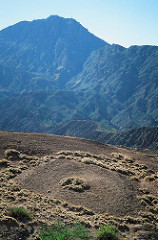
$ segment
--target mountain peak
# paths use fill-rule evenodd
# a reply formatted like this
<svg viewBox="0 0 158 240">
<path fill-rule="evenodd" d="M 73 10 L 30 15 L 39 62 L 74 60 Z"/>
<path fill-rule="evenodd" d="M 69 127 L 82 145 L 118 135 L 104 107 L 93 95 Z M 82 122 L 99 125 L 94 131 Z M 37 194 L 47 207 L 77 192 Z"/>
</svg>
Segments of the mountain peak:
<svg viewBox="0 0 158 240">
<path fill-rule="evenodd" d="M 52 21 L 57 20 L 65 20 L 63 21 L 67 20 L 65 21 L 71 21 L 79 23 L 78 21 L 73 18 L 68 18 L 57 15 L 51 15 L 45 19 L 42 20 L 54 20 Z"/>
<path fill-rule="evenodd" d="M 64 18 L 56 15 L 52 15 L 45 19 L 34 20 L 30 22 L 26 21 L 20 22 L 12 26 L 0 31 L 0 44 L 1 42 L 0 60 L 11 66 L 16 70 L 24 71 L 39 74 L 45 74 L 51 77 L 51 82 L 56 84 L 62 89 L 67 81 L 82 69 L 83 64 L 92 51 L 96 50 L 108 44 L 92 34 L 78 22 L 71 18 Z M 9 57 L 7 56 L 9 51 Z"/>
</svg>

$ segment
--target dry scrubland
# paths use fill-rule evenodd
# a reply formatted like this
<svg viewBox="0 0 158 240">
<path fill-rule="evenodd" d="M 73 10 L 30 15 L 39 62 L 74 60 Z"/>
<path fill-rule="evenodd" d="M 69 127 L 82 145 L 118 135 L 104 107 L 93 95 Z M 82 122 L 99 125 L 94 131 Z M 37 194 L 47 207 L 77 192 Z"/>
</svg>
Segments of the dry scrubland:
<svg viewBox="0 0 158 240">
<path fill-rule="evenodd" d="M 38 236 L 39 229 L 44 225 L 53 226 L 58 220 L 71 226 L 76 220 L 85 225 L 90 231 L 92 236 L 96 236 L 96 232 L 101 224 L 105 224 L 110 223 L 116 227 L 119 239 L 155 240 L 158 239 L 158 177 L 157 172 L 158 164 L 158 156 L 156 152 L 151 152 L 147 150 L 143 151 L 136 149 L 132 149 L 107 145 L 84 139 L 42 134 L 14 133 L 9 132 L 0 132 L 0 142 L 1 146 L 0 151 L 0 208 L 1 212 L 0 227 L 0 240 L 13 239 L 39 239 Z M 10 214 L 10 207 L 25 207 L 29 213 L 29 217 L 18 219 L 14 216 Z"/>
</svg>

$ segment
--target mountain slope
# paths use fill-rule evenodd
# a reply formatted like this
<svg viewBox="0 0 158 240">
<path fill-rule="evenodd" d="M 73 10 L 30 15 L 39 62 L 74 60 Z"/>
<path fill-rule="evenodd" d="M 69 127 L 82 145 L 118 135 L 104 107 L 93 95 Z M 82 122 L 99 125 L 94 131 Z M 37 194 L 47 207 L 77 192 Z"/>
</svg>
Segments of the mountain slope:
<svg viewBox="0 0 158 240">
<path fill-rule="evenodd" d="M 28 89 L 25 83 L 23 89 L 18 89 L 21 91 L 33 91 L 41 89 L 52 88 L 58 87 L 63 88 L 65 83 L 73 76 L 77 74 L 82 68 L 83 64 L 91 52 L 107 44 L 102 40 L 96 37 L 92 34 L 79 23 L 73 19 L 67 19 L 56 16 L 51 16 L 46 19 L 35 20 L 31 22 L 24 21 L 16 24 L 1 31 L 0 32 L 0 63 L 4 63 L 9 68 L 15 69 L 21 75 L 21 72 L 25 72 L 36 73 L 36 79 L 40 74 L 37 89 L 34 83 L 35 79 L 32 79 L 32 89 Z M 16 77 L 15 79 L 10 76 L 15 86 L 26 81 L 27 77 L 22 76 L 19 84 Z M 1 81 L 1 87 L 3 87 L 5 79 Z"/>
<path fill-rule="evenodd" d="M 105 132 L 100 131 L 100 124 L 108 126 L 111 128 L 120 129 L 138 128 L 142 126 L 158 126 L 158 47 L 154 46 L 133 46 L 129 48 L 125 48 L 115 44 L 111 45 L 96 37 L 90 33 L 76 21 L 73 19 L 67 19 L 56 16 L 52 16 L 46 19 L 37 20 L 30 22 L 21 22 L 0 31 L 0 129 L 16 131 L 48 132 L 55 131 L 65 134 L 70 131 L 72 136 L 87 136 L 101 141 Z M 85 122 L 90 132 L 85 133 Z M 88 122 L 91 123 L 88 127 Z"/>
<path fill-rule="evenodd" d="M 112 136 L 113 136 L 115 132 L 118 132 L 113 128 L 111 128 L 105 125 L 97 123 L 98 122 L 83 120 L 76 120 L 61 124 L 60 124 L 51 128 L 51 126 L 48 130 L 49 133 L 51 133 L 59 135 L 71 136 L 76 137 L 80 137 L 94 140 L 102 142 L 106 142 L 106 139 L 108 139 Z"/>
<path fill-rule="evenodd" d="M 78 103 L 76 97 L 72 91 L 64 90 L 57 90 L 55 91 L 46 91 L 27 93 L 19 94 L 15 94 L 4 99 L 0 103 L 0 128 L 4 130 L 22 131 L 41 132 L 46 132 L 47 128 L 51 127 L 57 124 L 74 119 L 84 119 L 87 117 L 82 113 L 81 113 L 75 108 Z"/>
<path fill-rule="evenodd" d="M 135 148 L 147 149 L 158 150 L 158 127 L 142 127 L 133 129 L 125 130 L 117 130 L 113 128 L 108 127 L 105 125 L 96 122 L 90 121 L 76 120 L 78 121 L 73 121 L 58 125 L 47 129 L 48 132 L 51 133 L 59 135 L 78 137 L 90 139 L 109 144 L 116 145 L 120 145 Z"/>
<path fill-rule="evenodd" d="M 142 127 L 140 128 L 126 130 L 118 132 L 111 137 L 108 141 L 104 141 L 107 143 L 117 145 L 123 145 L 129 147 L 133 147 L 137 148 L 146 149 L 158 150 L 158 127 Z"/>
<path fill-rule="evenodd" d="M 82 100 L 81 108 L 83 112 L 85 108 L 95 107 L 95 111 L 90 111 L 93 116 L 91 120 L 104 122 L 105 119 L 109 121 L 119 128 L 132 128 L 142 126 L 157 126 L 158 122 L 158 111 L 157 113 L 158 105 L 158 47 L 154 46 L 134 46 L 127 49 L 117 45 L 113 45 L 111 46 L 106 46 L 103 48 L 92 53 L 84 65 L 83 71 L 70 81 L 67 86 L 73 88 L 75 92 L 82 94 Z M 98 99 L 94 101 L 90 101 L 90 96 L 98 96 Z"/>
</svg>

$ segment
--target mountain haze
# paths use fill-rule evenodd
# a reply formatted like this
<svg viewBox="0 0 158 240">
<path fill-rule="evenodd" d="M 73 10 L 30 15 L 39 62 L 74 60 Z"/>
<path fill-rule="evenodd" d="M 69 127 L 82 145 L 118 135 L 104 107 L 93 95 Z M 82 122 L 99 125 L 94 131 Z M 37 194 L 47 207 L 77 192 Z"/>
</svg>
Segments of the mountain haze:
<svg viewBox="0 0 158 240">
<path fill-rule="evenodd" d="M 90 33 L 79 23 L 75 20 L 70 18 L 64 18 L 57 16 L 51 16 L 46 19 L 35 20 L 31 22 L 25 21 L 16 24 L 0 31 L 0 129 L 5 130 L 39 132 L 65 134 L 69 133 L 73 136 L 78 136 L 76 129 L 81 137 L 88 135 L 84 133 L 85 128 L 89 129 L 88 138 L 108 142 L 110 136 L 110 143 L 117 144 L 121 144 L 114 132 L 121 129 L 121 140 L 123 135 L 127 140 L 129 131 L 122 133 L 123 129 L 147 127 L 141 129 L 147 129 L 149 135 L 153 134 L 152 126 L 158 127 L 158 46 L 133 46 L 126 48 L 116 44 L 111 45 Z M 125 139 L 122 143 L 128 146 L 135 146 L 132 142 L 127 144 Z M 107 131 L 101 130 L 97 138 L 98 126 Z M 134 135 L 136 130 L 131 130 Z"/>
<path fill-rule="evenodd" d="M 72 80 L 69 84 L 69 86 L 73 86 L 74 91 L 77 92 L 82 91 L 83 97 L 85 94 L 85 101 L 86 103 L 87 96 L 94 95 L 94 100 L 98 95 L 98 101 L 96 100 L 95 102 L 97 110 L 100 114 L 99 121 L 104 121 L 106 119 L 119 128 L 132 128 L 140 126 L 156 126 L 158 123 L 158 111 L 157 113 L 158 105 L 158 47 L 154 46 L 133 46 L 127 49 L 117 45 L 112 45 L 110 46 L 106 46 L 92 53 L 84 65 L 83 71 Z M 92 120 L 97 120 L 98 114 L 94 114 L 97 117 Z M 90 103 L 88 102 L 83 106 L 86 107 Z M 100 103 L 104 101 L 104 105 Z M 99 100 L 99 106 L 97 104 Z"/>
<path fill-rule="evenodd" d="M 41 89 L 58 88 L 63 88 L 66 82 L 73 76 L 80 72 L 83 64 L 91 52 L 107 44 L 102 40 L 93 35 L 79 23 L 73 19 L 67 19 L 56 16 L 51 16 L 46 19 L 35 20 L 31 22 L 24 21 L 16 24 L 1 31 L 0 32 L 0 63 L 16 71 L 12 74 L 19 76 L 12 77 L 12 81 L 17 88 L 17 91 L 33 91 Z M 27 87 L 26 82 L 30 77 L 32 81 L 29 81 Z M 26 88 L 31 85 L 32 89 L 28 89 Z M 3 78 L 7 77 L 4 73 Z"/>
</svg>

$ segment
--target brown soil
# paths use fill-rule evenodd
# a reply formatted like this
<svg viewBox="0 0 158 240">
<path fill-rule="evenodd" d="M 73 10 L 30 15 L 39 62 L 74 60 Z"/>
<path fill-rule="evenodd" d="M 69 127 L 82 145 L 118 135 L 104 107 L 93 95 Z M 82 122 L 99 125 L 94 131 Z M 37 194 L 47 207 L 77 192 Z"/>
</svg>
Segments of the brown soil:
<svg viewBox="0 0 158 240">
<path fill-rule="evenodd" d="M 4 201 L 10 204 L 28 204 L 28 208 L 33 211 L 36 216 L 40 216 L 40 219 L 48 219 L 52 221 L 59 218 L 68 219 L 81 218 L 84 223 L 88 221 L 91 226 L 97 226 L 101 223 L 105 222 L 112 218 L 118 224 L 132 224 L 129 227 L 128 238 L 125 233 L 121 239 L 133 239 L 139 232 L 135 233 L 133 224 L 138 224 L 141 230 L 140 224 L 149 223 L 158 224 L 158 178 L 157 174 L 158 164 L 158 152 L 140 151 L 123 147 L 118 147 L 104 144 L 97 142 L 79 138 L 67 137 L 46 134 L 18 133 L 0 131 L 0 159 L 5 158 L 4 151 L 8 149 L 15 149 L 24 154 L 30 155 L 36 155 L 36 157 L 28 158 L 20 160 L 16 159 L 11 161 L 11 168 L 20 168 L 20 172 L 14 169 L 9 170 L 12 174 L 10 178 L 14 178 L 15 184 L 19 184 L 20 191 L 28 191 L 28 194 L 20 195 L 16 192 L 13 194 L 9 189 L 11 187 L 5 178 L 9 180 L 8 174 L 2 171 L 1 175 L 4 182 L 7 182 L 1 188 L 2 192 L 0 195 L 2 201 L 1 206 L 4 217 L 7 211 Z M 78 192 L 71 189 L 64 188 L 60 183 L 64 178 L 79 177 L 85 179 L 89 187 L 82 192 Z M 57 206 L 48 205 L 53 201 L 48 199 L 58 199 Z M 43 205 L 37 201 L 33 200 L 29 201 L 30 197 L 32 199 L 46 199 L 42 201 Z M 93 217 L 90 221 L 87 215 L 92 214 Z M 150 201 L 146 199 L 151 194 Z M 72 207 L 76 205 L 81 207 Z M 80 218 L 85 214 L 85 217 Z M 119 228 L 124 229 L 124 227 Z"/>
<path fill-rule="evenodd" d="M 68 201 L 69 202 L 89 208 L 95 212 L 100 213 L 106 213 L 117 216 L 131 215 L 136 215 L 137 210 L 141 207 L 136 197 L 136 192 L 134 186 L 133 181 L 130 182 L 128 178 L 116 172 L 111 171 L 97 166 L 86 165 L 86 164 L 77 162 L 73 160 L 57 159 L 49 162 L 25 173 L 18 176 L 15 180 L 24 188 L 29 189 L 29 190 L 46 194 L 52 195 L 54 198 Z M 86 179 L 90 188 L 90 189 L 80 193 L 65 189 L 59 184 L 60 180 L 61 180 L 67 177 L 71 177 L 76 176 Z"/>
<path fill-rule="evenodd" d="M 53 154 L 61 150 L 81 151 L 90 152 L 96 154 L 103 154 L 111 151 L 111 146 L 107 145 L 97 142 L 84 139 L 80 138 L 70 137 L 66 137 L 54 135 L 47 134 L 31 133 L 16 133 L 10 132 L 0 131 L 0 142 L 1 146 L 0 151 L 0 156 L 3 157 L 4 155 L 4 150 L 11 148 L 16 149 L 22 152 L 30 155 L 34 155 L 41 156 Z"/>
</svg>

